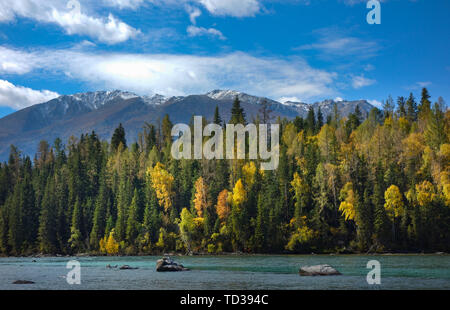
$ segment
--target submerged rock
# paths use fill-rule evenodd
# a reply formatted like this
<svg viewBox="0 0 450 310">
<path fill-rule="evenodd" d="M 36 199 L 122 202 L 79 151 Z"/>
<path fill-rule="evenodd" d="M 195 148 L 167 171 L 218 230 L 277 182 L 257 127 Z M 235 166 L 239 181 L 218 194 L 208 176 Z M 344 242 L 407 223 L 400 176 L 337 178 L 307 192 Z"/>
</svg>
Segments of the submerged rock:
<svg viewBox="0 0 450 310">
<path fill-rule="evenodd" d="M 36 282 L 25 280 L 17 280 L 12 283 L 14 284 L 33 284 Z"/>
<path fill-rule="evenodd" d="M 124 265 L 122 266 L 118 269 L 123 270 L 131 270 L 138 269 L 138 267 L 132 267 L 128 265 Z"/>
<path fill-rule="evenodd" d="M 164 258 L 158 260 L 156 264 L 156 271 L 159 272 L 171 272 L 184 271 L 188 271 L 189 269 L 184 267 L 184 266 L 175 262 L 169 257 L 162 257 Z"/>
<path fill-rule="evenodd" d="M 341 273 L 329 265 L 317 265 L 313 266 L 304 266 L 300 268 L 299 272 L 300 276 L 326 276 L 337 275 L 341 275 Z"/>
</svg>

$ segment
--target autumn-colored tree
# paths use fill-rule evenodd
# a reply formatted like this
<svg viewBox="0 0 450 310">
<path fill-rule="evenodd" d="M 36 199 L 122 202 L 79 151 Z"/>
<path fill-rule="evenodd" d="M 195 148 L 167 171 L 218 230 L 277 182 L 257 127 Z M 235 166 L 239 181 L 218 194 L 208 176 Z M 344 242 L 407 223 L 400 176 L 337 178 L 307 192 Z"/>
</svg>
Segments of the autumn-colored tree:
<svg viewBox="0 0 450 310">
<path fill-rule="evenodd" d="M 421 183 L 416 185 L 417 199 L 418 202 L 420 206 L 425 207 L 429 206 L 437 197 L 435 190 L 435 189 L 432 183 L 428 181 L 424 181 Z"/>
<path fill-rule="evenodd" d="M 100 248 L 101 251 L 108 254 L 109 255 L 117 255 L 119 252 L 119 244 L 115 239 L 114 234 L 114 229 L 112 229 L 109 234 L 108 238 L 106 238 L 106 236 L 102 239 L 101 239 L 99 244 Z"/>
<path fill-rule="evenodd" d="M 402 195 L 399 188 L 395 185 L 391 185 L 385 192 L 385 205 L 384 205 L 386 212 L 387 216 L 391 219 L 392 223 L 392 230 L 394 242 L 396 237 L 395 220 L 403 214 L 404 208 L 404 204 Z"/>
<path fill-rule="evenodd" d="M 296 172 L 292 181 L 291 180 L 292 191 L 294 191 L 295 199 L 295 208 L 294 215 L 298 228 L 300 225 L 300 220 L 303 214 L 303 210 L 306 208 L 308 201 L 309 192 L 309 188 L 307 184 L 304 180 L 304 179 L 300 177 L 300 175 Z"/>
<path fill-rule="evenodd" d="M 386 190 L 385 195 L 385 209 L 387 214 L 392 221 L 396 218 L 400 217 L 404 209 L 404 204 L 403 200 L 402 195 L 399 189 L 396 185 L 392 185 Z"/>
<path fill-rule="evenodd" d="M 246 200 L 247 194 L 247 193 L 244 187 L 243 183 L 241 179 L 239 179 L 236 183 L 234 188 L 233 191 L 232 198 L 233 204 L 237 206 L 241 206 L 244 201 Z"/>
<path fill-rule="evenodd" d="M 348 182 L 341 191 L 340 196 L 344 201 L 342 201 L 339 207 L 339 209 L 343 214 L 345 218 L 346 221 L 354 220 L 356 216 L 356 211 L 355 204 L 356 202 L 352 183 Z"/>
<path fill-rule="evenodd" d="M 229 205 L 229 193 L 227 189 L 225 189 L 219 193 L 217 201 L 216 210 L 217 214 L 219 218 L 222 223 L 226 222 L 227 219 L 231 211 L 231 209 Z"/>
<path fill-rule="evenodd" d="M 165 169 L 164 165 L 158 162 L 153 168 L 148 168 L 148 173 L 151 179 L 152 185 L 156 193 L 160 205 L 164 208 L 165 212 L 168 212 L 172 206 L 173 190 L 174 177 Z"/>
<path fill-rule="evenodd" d="M 245 185 L 248 187 L 246 188 L 251 188 L 255 181 L 255 175 L 257 171 L 257 169 L 255 163 L 252 161 L 251 161 L 247 163 L 242 167 L 242 173 Z"/>
<path fill-rule="evenodd" d="M 194 206 L 197 212 L 198 217 L 203 217 L 205 211 L 208 207 L 207 194 L 207 187 L 202 176 L 198 178 L 195 184 L 195 189 Z"/>
</svg>

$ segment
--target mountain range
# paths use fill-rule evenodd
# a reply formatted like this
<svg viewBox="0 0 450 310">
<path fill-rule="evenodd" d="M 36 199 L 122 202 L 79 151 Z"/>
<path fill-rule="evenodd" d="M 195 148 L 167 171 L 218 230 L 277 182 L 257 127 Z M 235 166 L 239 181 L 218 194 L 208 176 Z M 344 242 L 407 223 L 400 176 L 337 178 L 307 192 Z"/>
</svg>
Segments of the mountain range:
<svg viewBox="0 0 450 310">
<path fill-rule="evenodd" d="M 78 137 L 84 133 L 89 133 L 94 130 L 100 138 L 109 140 L 115 128 L 122 122 L 125 129 L 128 141 L 135 141 L 145 122 L 157 124 L 167 113 L 173 123 L 188 123 L 193 115 L 203 115 L 208 121 L 212 120 L 216 105 L 223 120 L 229 120 L 233 101 L 237 95 L 249 121 L 255 118 L 261 107 L 260 103 L 265 100 L 269 103 L 274 119 L 279 116 L 291 119 L 297 116 L 306 117 L 311 105 L 316 113 L 320 107 L 325 119 L 332 111 L 336 102 L 340 116 L 348 116 L 358 105 L 364 116 L 374 107 L 365 100 L 351 101 L 341 101 L 327 100 L 311 104 L 290 101 L 282 103 L 266 98 L 254 96 L 231 90 L 215 90 L 202 95 L 195 95 L 167 97 L 161 95 L 145 96 L 139 96 L 130 92 L 116 90 L 114 91 L 102 91 L 82 93 L 71 95 L 64 95 L 44 103 L 34 105 L 6 116 L 0 119 L 0 162 L 8 158 L 11 143 L 17 146 L 24 154 L 34 155 L 41 140 L 46 140 L 51 144 L 58 136 L 65 144 L 70 136 Z"/>
</svg>

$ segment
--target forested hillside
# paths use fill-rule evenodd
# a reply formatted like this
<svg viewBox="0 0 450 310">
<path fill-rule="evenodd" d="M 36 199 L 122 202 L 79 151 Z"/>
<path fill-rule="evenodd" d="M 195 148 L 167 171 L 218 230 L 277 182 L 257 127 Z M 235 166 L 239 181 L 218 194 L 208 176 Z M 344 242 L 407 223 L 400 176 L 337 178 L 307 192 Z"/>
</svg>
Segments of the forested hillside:
<svg viewBox="0 0 450 310">
<path fill-rule="evenodd" d="M 298 117 L 294 120 L 277 119 L 281 126 L 280 165 L 276 171 L 262 171 L 258 161 L 242 160 L 175 160 L 171 157 L 172 123 L 167 115 L 160 124 L 144 124 L 137 143 L 127 144 L 124 128 L 119 124 L 110 141 L 101 141 L 94 132 L 64 141 L 42 141 L 34 158 L 24 156 L 12 145 L 8 162 L 0 165 L 0 253 L 4 255 L 59 254 L 153 254 L 165 252 L 198 253 L 246 252 L 251 253 L 299 253 L 411 251 L 450 251 L 450 112 L 441 98 L 435 103 L 430 102 L 428 91 L 424 88 L 419 102 L 411 95 L 407 98 L 399 97 L 396 103 L 389 97 L 382 110 L 373 109 L 366 119 L 358 109 L 347 117 L 340 117 L 337 109 L 325 119 L 311 108 L 306 119 Z M 246 122 L 245 113 L 236 97 L 229 122 L 233 123 Z M 261 120 L 270 118 L 270 107 L 261 108 Z M 219 112 L 217 107 L 213 122 L 224 125 Z"/>
</svg>

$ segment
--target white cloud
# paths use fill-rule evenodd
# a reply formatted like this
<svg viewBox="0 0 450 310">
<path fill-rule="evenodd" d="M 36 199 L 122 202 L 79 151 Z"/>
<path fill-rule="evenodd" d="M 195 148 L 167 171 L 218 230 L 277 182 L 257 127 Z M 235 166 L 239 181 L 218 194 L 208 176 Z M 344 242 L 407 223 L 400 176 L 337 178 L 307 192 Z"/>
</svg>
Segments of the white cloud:
<svg viewBox="0 0 450 310">
<path fill-rule="evenodd" d="M 214 28 L 209 28 L 199 27 L 191 25 L 187 29 L 189 36 L 201 36 L 206 35 L 213 36 L 217 36 L 219 39 L 224 40 L 226 39 L 222 32 Z"/>
<path fill-rule="evenodd" d="M 353 76 L 352 79 L 352 84 L 353 88 L 357 89 L 360 88 L 372 85 L 377 82 L 375 80 L 366 78 L 363 76 Z"/>
<path fill-rule="evenodd" d="M 354 37 L 344 36 L 341 37 L 332 31 L 320 30 L 321 36 L 317 43 L 300 46 L 297 50 L 315 50 L 328 57 L 334 57 L 338 56 L 341 57 L 348 56 L 362 58 L 369 58 L 375 55 L 379 49 L 379 47 L 377 43 L 373 41 L 368 41 Z"/>
<path fill-rule="evenodd" d="M 37 66 L 38 59 L 27 53 L 16 50 L 11 49 L 0 46 L 0 73 L 5 74 L 23 74 L 27 73 Z"/>
<path fill-rule="evenodd" d="M 261 0 L 146 0 L 155 5 L 169 7 L 167 6 L 194 5 L 202 5 L 210 14 L 218 16 L 229 16 L 241 18 L 242 17 L 253 17 L 262 10 Z M 109 5 L 122 9 L 130 8 L 135 9 L 144 3 L 144 0 L 102 0 Z"/>
<path fill-rule="evenodd" d="M 430 86 L 432 83 L 432 82 L 427 81 L 425 82 L 417 82 L 417 85 L 422 88 Z"/>
<path fill-rule="evenodd" d="M 120 9 L 136 9 L 141 5 L 143 4 L 144 0 L 103 0 L 104 3 L 108 6 L 116 7 Z"/>
<path fill-rule="evenodd" d="M 291 102 L 303 102 L 302 100 L 297 97 L 282 97 L 277 100 L 277 101 L 282 103 Z"/>
<path fill-rule="evenodd" d="M 214 28 L 210 28 L 200 27 L 196 26 L 196 20 L 200 15 L 201 17 L 201 11 L 197 8 L 195 8 L 191 6 L 187 6 L 186 8 L 190 18 L 192 25 L 188 26 L 187 28 L 187 32 L 191 37 L 200 36 L 208 36 L 217 37 L 222 40 L 226 39 L 222 32 Z"/>
<path fill-rule="evenodd" d="M 312 68 L 303 59 L 297 58 L 284 59 L 255 57 L 245 53 L 239 52 L 214 57 L 200 56 L 160 54 L 141 54 L 95 53 L 84 52 L 80 50 L 45 50 L 27 53 L 20 51 L 3 48 L 0 52 L 0 61 L 2 53 L 7 52 L 13 62 L 19 63 L 25 53 L 35 71 L 49 71 L 54 75 L 64 74 L 70 78 L 86 83 L 95 89 L 123 89 L 142 94 L 159 93 L 165 95 L 181 95 L 206 92 L 212 89 L 234 89 L 273 98 L 288 97 L 297 97 L 307 100 L 313 97 L 331 96 L 335 93 L 333 86 L 338 74 Z"/>
<path fill-rule="evenodd" d="M 197 8 L 191 6 L 187 6 L 187 10 L 189 14 L 190 20 L 193 25 L 196 25 L 196 20 L 200 15 L 201 17 L 201 11 Z"/>
<path fill-rule="evenodd" d="M 33 89 L 21 86 L 17 86 L 13 84 L 8 81 L 0 79 L 0 106 L 7 106 L 16 109 L 22 109 L 31 105 L 48 101 L 55 98 L 60 95 L 56 93 L 48 90 L 33 90 Z"/>
<path fill-rule="evenodd" d="M 258 13 L 261 9 L 260 3 L 256 0 L 195 0 L 202 4 L 211 14 L 221 16 L 245 17 L 249 16 L 253 16 Z"/>
<path fill-rule="evenodd" d="M 114 44 L 125 41 L 137 35 L 139 31 L 116 18 L 110 13 L 107 18 L 100 18 L 87 15 L 83 12 L 83 7 L 81 7 L 78 1 L 72 0 L 67 2 L 67 7 L 63 5 L 64 2 L 53 0 L 0 0 L 0 22 L 7 22 L 12 21 L 17 17 L 29 18 L 44 23 L 54 23 L 61 27 L 70 35 L 85 35 L 105 43 Z"/>
<path fill-rule="evenodd" d="M 337 97 L 333 100 L 336 102 L 340 102 L 344 101 L 344 99 L 340 97 Z"/>
<path fill-rule="evenodd" d="M 433 83 L 429 81 L 420 81 L 418 82 L 417 82 L 404 88 L 408 90 L 417 90 L 428 87 Z M 1 65 L 0 67 L 1 69 Z"/>
<path fill-rule="evenodd" d="M 368 100 L 369 103 L 376 107 L 380 109 L 383 107 L 383 103 L 377 100 Z"/>
<path fill-rule="evenodd" d="M 367 0 L 339 0 L 342 2 L 347 5 L 352 6 L 356 4 L 365 3 L 365 4 L 369 1 Z M 381 2 L 385 2 L 387 0 L 378 0 Z M 414 0 L 409 0 L 412 1 L 416 1 Z"/>
</svg>

